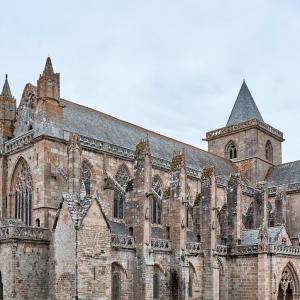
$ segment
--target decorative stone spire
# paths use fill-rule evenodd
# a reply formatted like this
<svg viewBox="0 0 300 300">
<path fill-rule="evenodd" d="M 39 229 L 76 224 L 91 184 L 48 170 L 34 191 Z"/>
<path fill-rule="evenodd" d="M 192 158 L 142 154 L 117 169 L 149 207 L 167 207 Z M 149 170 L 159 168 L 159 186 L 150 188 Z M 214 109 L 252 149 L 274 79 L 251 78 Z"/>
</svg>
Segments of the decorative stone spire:
<svg viewBox="0 0 300 300">
<path fill-rule="evenodd" d="M 49 56 L 46 61 L 45 67 L 43 73 L 44 77 L 46 74 L 46 76 L 50 76 L 54 74 L 53 68 L 52 64 L 51 59 Z"/>
<path fill-rule="evenodd" d="M 10 87 L 8 81 L 8 76 L 6 73 L 5 78 L 5 80 L 2 91 L 1 96 L 9 98 L 13 98 L 11 92 Z"/>
<path fill-rule="evenodd" d="M 245 81 L 244 79 L 238 95 L 235 103 L 229 118 L 226 126 L 234 125 L 243 122 L 253 119 L 256 119 L 261 122 L 265 122 L 264 121 L 259 111 L 251 94 Z"/>
<path fill-rule="evenodd" d="M 50 98 L 54 99 L 58 101 L 60 100 L 60 74 L 58 73 L 54 73 L 53 67 L 52 64 L 50 57 L 48 57 L 46 61 L 45 67 L 37 82 L 37 97 L 40 98 Z"/>
</svg>

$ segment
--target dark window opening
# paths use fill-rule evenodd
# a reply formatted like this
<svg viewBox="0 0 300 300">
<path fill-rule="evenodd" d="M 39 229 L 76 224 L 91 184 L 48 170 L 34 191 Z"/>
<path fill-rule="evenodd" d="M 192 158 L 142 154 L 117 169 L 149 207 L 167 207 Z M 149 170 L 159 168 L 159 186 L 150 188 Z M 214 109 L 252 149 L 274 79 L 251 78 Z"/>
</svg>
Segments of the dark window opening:
<svg viewBox="0 0 300 300">
<path fill-rule="evenodd" d="M 160 204 L 159 204 L 157 199 L 152 199 L 151 203 L 152 203 L 151 207 L 152 211 L 152 223 L 157 224 L 161 224 L 161 209 Z"/>
<path fill-rule="evenodd" d="M 124 219 L 124 202 L 125 198 L 120 192 L 114 191 L 114 215 L 113 213 L 114 218 Z"/>
<path fill-rule="evenodd" d="M 36 227 L 40 227 L 40 220 L 38 219 L 36 219 Z"/>
</svg>

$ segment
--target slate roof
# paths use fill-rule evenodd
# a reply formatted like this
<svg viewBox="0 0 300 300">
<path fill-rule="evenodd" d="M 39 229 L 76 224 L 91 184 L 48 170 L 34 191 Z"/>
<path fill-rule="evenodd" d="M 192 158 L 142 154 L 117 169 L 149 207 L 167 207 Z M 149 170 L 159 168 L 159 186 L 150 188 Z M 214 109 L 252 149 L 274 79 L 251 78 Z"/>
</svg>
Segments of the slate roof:
<svg viewBox="0 0 300 300">
<path fill-rule="evenodd" d="M 253 245 L 258 244 L 259 230 L 260 229 L 253 229 L 249 230 L 243 230 L 241 233 L 241 245 Z M 268 229 L 268 233 L 269 243 L 275 243 L 277 240 L 279 235 L 282 230 L 283 227 L 282 226 L 278 226 L 276 227 L 269 227 Z"/>
<path fill-rule="evenodd" d="M 236 100 L 226 126 L 230 126 L 233 125 L 253 119 L 256 119 L 262 122 L 264 122 L 264 121 L 260 113 L 250 92 L 244 80 L 243 82 Z"/>
<path fill-rule="evenodd" d="M 124 223 L 120 223 L 111 221 L 110 223 L 111 229 L 112 234 L 123 235 L 128 235 L 129 233 L 125 224 Z"/>
<path fill-rule="evenodd" d="M 156 227 L 152 227 L 151 230 L 151 237 L 153 238 L 162 239 L 166 238 L 164 236 L 164 230 L 162 228 Z"/>
<path fill-rule="evenodd" d="M 268 186 L 271 187 L 276 186 L 280 186 L 288 184 L 300 182 L 300 160 L 292 162 L 291 162 L 272 167 L 269 171 L 266 177 L 266 181 L 268 182 Z"/>
<path fill-rule="evenodd" d="M 225 159 L 190 145 L 178 141 L 173 139 L 145 129 L 136 125 L 126 122 L 101 112 L 83 106 L 67 100 L 61 99 L 61 104 L 65 106 L 64 111 L 64 129 L 71 132 L 75 132 L 79 134 L 117 145 L 129 149 L 134 150 L 137 143 L 148 135 L 152 155 L 159 158 L 171 161 L 174 151 L 181 151 L 184 147 L 187 167 L 200 170 L 209 165 L 215 166 L 216 170 L 216 175 L 220 175 L 228 177 L 231 173 L 235 173 L 236 171 L 231 161 Z"/>
</svg>

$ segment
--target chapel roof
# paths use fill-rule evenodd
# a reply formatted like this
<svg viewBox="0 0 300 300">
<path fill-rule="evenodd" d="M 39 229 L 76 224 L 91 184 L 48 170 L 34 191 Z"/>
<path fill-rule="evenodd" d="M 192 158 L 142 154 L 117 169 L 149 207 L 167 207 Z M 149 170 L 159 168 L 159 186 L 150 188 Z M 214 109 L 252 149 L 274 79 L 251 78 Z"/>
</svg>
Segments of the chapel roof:
<svg viewBox="0 0 300 300">
<path fill-rule="evenodd" d="M 259 238 L 259 229 L 250 229 L 246 230 L 243 230 L 241 233 L 241 245 L 253 245 L 258 244 Z M 283 226 L 277 226 L 275 227 L 270 227 L 266 230 L 268 230 L 268 242 L 271 243 L 276 243 L 278 239 L 279 235 L 283 229 Z"/>
<path fill-rule="evenodd" d="M 170 161 L 175 151 L 180 151 L 185 150 L 186 165 L 191 168 L 201 170 L 207 166 L 215 166 L 216 175 L 229 177 L 231 173 L 236 173 L 236 170 L 231 161 L 225 159 L 203 150 L 157 133 L 127 122 L 123 121 L 112 116 L 81 105 L 61 98 L 61 103 L 64 107 L 64 130 L 71 132 L 75 132 L 81 135 L 86 136 L 116 145 L 135 151 L 135 147 L 142 138 L 148 137 L 152 156 Z"/>
<path fill-rule="evenodd" d="M 287 185 L 288 184 L 296 183 L 300 182 L 300 160 L 296 161 L 295 161 L 282 164 L 275 166 L 271 168 L 270 169 L 266 177 L 266 181 L 268 182 L 268 186 L 270 187 Z"/>
<path fill-rule="evenodd" d="M 235 125 L 249 120 L 256 119 L 261 122 L 265 122 L 264 121 L 255 102 L 247 85 L 245 81 L 246 80 L 244 80 L 241 87 L 234 105 L 229 118 L 226 125 L 227 126 Z"/>
</svg>

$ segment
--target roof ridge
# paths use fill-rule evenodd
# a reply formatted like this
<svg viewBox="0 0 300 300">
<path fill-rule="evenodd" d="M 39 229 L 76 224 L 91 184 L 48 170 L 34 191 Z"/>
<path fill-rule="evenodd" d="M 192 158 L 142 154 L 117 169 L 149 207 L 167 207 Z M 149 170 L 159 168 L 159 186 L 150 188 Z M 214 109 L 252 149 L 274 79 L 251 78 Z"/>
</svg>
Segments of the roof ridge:
<svg viewBox="0 0 300 300">
<path fill-rule="evenodd" d="M 296 163 L 300 162 L 300 160 L 296 160 L 294 161 L 287 162 L 271 167 L 273 168 L 283 166 L 289 164 Z"/>
<path fill-rule="evenodd" d="M 223 157 L 217 155 L 206 150 L 200 148 L 196 146 L 183 142 L 171 137 L 162 134 L 152 130 L 147 129 L 139 125 L 123 120 L 115 116 L 109 114 L 81 104 L 68 100 L 64 98 L 59 99 L 70 103 L 74 103 L 74 104 L 101 114 L 114 119 L 120 122 L 126 123 L 130 126 L 141 129 L 145 131 L 145 133 L 149 132 L 170 140 L 192 148 L 201 151 L 224 161 L 228 162 L 232 164 L 233 163 L 229 160 Z"/>
</svg>

